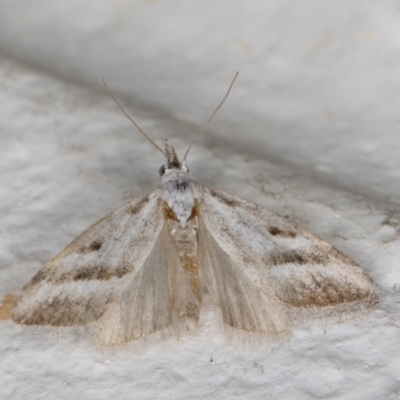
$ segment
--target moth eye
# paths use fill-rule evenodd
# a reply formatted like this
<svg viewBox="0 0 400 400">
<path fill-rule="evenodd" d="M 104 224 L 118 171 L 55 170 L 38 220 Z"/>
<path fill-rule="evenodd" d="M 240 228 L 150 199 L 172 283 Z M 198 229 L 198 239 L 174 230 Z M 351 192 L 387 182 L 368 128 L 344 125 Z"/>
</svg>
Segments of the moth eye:
<svg viewBox="0 0 400 400">
<path fill-rule="evenodd" d="M 159 170 L 159 175 L 162 177 L 164 175 L 165 171 L 165 165 L 162 165 Z"/>
</svg>

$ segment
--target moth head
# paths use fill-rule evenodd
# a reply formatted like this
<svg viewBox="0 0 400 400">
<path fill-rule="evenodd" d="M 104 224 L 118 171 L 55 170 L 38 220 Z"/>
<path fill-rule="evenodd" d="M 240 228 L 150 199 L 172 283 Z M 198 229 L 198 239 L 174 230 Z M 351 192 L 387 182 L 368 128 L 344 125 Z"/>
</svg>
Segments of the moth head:
<svg viewBox="0 0 400 400">
<path fill-rule="evenodd" d="M 164 148 L 165 146 L 164 154 L 166 161 L 159 169 L 159 173 L 161 177 L 168 173 L 180 171 L 189 172 L 188 168 L 185 161 L 180 162 L 178 157 L 174 148 L 167 139 L 164 139 Z"/>
</svg>

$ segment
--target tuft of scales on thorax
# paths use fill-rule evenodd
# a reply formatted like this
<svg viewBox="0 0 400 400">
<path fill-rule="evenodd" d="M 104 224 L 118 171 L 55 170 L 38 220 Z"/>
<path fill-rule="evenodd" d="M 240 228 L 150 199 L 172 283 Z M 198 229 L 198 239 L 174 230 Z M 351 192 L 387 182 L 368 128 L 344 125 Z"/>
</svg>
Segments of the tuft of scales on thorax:
<svg viewBox="0 0 400 400">
<path fill-rule="evenodd" d="M 196 202 L 195 189 L 195 183 L 190 177 L 188 172 L 184 171 L 175 171 L 163 176 L 161 186 L 163 193 L 162 197 L 173 216 L 178 222 L 181 227 L 185 227 L 187 222 L 193 214 Z"/>
</svg>

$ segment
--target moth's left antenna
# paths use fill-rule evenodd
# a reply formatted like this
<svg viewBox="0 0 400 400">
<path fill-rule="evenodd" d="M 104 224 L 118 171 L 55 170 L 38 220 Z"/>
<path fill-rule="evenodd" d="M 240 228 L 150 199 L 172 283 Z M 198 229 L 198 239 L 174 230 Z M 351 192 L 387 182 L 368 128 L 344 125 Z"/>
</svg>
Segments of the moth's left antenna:
<svg viewBox="0 0 400 400">
<path fill-rule="evenodd" d="M 106 90 L 116 103 L 120 109 L 125 115 L 143 135 L 149 142 L 165 156 L 164 151 L 150 138 L 128 114 L 116 98 L 111 92 L 108 88 L 104 78 L 102 78 Z"/>
<path fill-rule="evenodd" d="M 225 101 L 228 96 L 235 81 L 239 73 L 240 72 L 237 72 L 234 77 L 224 97 L 214 111 L 211 116 L 206 123 L 199 132 L 188 148 L 184 156 L 182 161 L 185 161 L 188 154 L 191 149 L 196 143 L 200 138 L 207 128 L 209 124 L 213 118 Z"/>
</svg>

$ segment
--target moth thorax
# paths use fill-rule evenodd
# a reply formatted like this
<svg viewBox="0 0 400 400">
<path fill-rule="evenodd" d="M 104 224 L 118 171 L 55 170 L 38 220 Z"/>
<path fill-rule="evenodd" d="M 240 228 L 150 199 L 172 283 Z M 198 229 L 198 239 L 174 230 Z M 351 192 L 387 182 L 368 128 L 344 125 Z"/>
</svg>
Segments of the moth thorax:
<svg viewBox="0 0 400 400">
<path fill-rule="evenodd" d="M 164 201 L 166 202 L 168 207 L 169 218 L 174 219 L 179 222 L 180 225 L 184 227 L 194 212 L 195 204 L 193 185 L 191 180 L 186 176 L 181 176 L 178 175 L 163 183 L 164 193 Z"/>
</svg>

